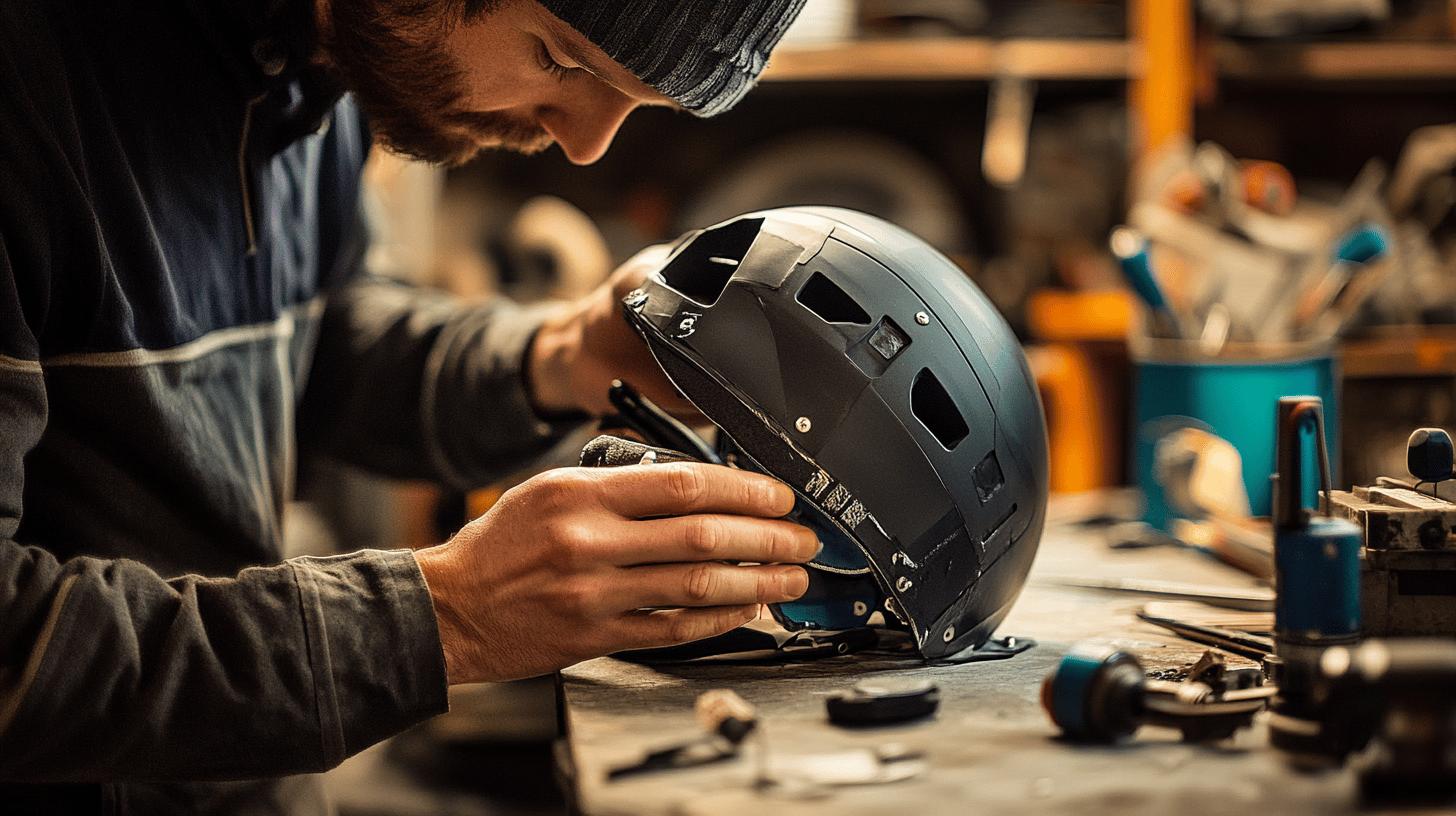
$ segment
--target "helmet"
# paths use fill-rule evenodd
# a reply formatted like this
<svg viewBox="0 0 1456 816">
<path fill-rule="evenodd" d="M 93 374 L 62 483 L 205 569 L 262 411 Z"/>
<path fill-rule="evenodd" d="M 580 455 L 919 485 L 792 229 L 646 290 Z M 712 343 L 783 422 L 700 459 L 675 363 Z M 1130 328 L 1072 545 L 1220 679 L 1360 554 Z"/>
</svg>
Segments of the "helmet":
<svg viewBox="0 0 1456 816">
<path fill-rule="evenodd" d="M 1047 441 L 1040 401 L 1020 346 L 1008 325 L 977 287 L 949 260 L 920 239 L 878 218 L 843 209 L 798 207 L 751 213 L 683 237 L 660 269 L 625 299 L 626 314 L 668 377 L 721 431 L 718 442 L 731 462 L 784 480 L 797 493 L 796 520 L 814 528 L 826 546 L 810 566 L 810 589 L 802 600 L 774 607 L 775 616 L 789 629 L 862 627 L 877 608 L 908 628 L 922 656 L 940 658 L 983 644 L 1005 616 L 1025 581 L 1042 531 L 1048 488 Z"/>
</svg>

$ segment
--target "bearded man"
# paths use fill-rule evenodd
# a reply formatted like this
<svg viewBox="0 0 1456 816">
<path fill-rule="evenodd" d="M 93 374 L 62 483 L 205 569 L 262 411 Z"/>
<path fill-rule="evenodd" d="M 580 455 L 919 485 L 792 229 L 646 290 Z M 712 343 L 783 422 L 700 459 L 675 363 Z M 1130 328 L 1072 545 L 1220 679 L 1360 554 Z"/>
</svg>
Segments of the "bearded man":
<svg viewBox="0 0 1456 816">
<path fill-rule="evenodd" d="M 280 561 L 282 507 L 291 495 L 296 442 L 390 476 L 477 486 L 517 467 L 606 407 L 607 384 L 622 376 L 670 406 L 676 398 L 620 315 L 619 300 L 644 274 L 639 263 L 565 311 L 455 303 L 441 295 L 368 279 L 360 270 L 367 239 L 359 212 L 360 170 L 371 143 L 447 165 L 495 147 L 534 153 L 555 144 L 578 165 L 598 160 L 627 115 L 642 105 L 669 105 L 707 116 L 727 109 L 749 89 L 803 0 L 635 0 L 629 4 L 579 0 L 8 0 L 0 6 L 0 812 L 326 813 L 315 772 L 445 709 L 448 684 L 532 676 L 624 648 L 666 645 L 720 633 L 750 620 L 759 605 L 798 597 L 818 541 L 783 518 L 794 502 L 790 489 L 768 478 L 704 464 L 552 471 L 524 483 L 441 547 Z"/>
</svg>

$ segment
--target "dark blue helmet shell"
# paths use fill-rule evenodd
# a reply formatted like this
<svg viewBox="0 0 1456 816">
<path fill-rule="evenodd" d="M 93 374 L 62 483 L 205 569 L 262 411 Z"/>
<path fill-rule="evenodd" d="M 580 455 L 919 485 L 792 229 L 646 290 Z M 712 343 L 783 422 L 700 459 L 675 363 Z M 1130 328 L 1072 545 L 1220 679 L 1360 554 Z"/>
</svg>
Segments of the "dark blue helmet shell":
<svg viewBox="0 0 1456 816">
<path fill-rule="evenodd" d="M 684 237 L 664 266 L 626 300 L 627 314 L 668 376 L 732 441 L 744 464 L 782 479 L 798 492 L 801 518 L 817 528 L 827 547 L 811 571 L 821 590 L 805 603 L 780 606 L 780 619 L 823 626 L 855 621 L 871 578 L 885 609 L 909 627 L 923 656 L 934 658 L 982 644 L 1002 620 L 1023 586 L 1043 528 L 1048 485 L 1046 435 L 1040 402 L 1021 347 L 1004 319 L 959 268 L 922 240 L 880 219 L 847 210 L 805 207 L 756 212 Z"/>
</svg>

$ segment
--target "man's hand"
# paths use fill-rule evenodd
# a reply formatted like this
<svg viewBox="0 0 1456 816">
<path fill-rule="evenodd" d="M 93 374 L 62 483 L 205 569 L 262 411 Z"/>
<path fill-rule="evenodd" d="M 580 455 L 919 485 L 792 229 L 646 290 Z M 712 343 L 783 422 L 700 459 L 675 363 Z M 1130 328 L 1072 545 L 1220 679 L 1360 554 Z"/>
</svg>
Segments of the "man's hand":
<svg viewBox="0 0 1456 816">
<path fill-rule="evenodd" d="M 434 601 L 450 684 L 542 675 L 583 660 L 626 649 L 673 645 L 724 633 L 755 618 L 760 604 L 790 601 L 805 593 L 809 576 L 796 564 L 810 561 L 821 547 L 811 530 L 781 519 L 795 501 L 791 489 L 768 477 L 715 465 L 674 463 L 600 469 L 570 468 L 546 472 L 507 492 L 495 506 L 443 545 L 418 552 L 417 558 Z M 732 561 L 757 562 L 758 566 L 737 566 Z"/>
<path fill-rule="evenodd" d="M 646 274 L 663 263 L 670 249 L 664 244 L 646 248 L 620 267 L 605 284 L 541 326 L 532 345 L 528 361 L 533 400 L 539 409 L 554 412 L 581 410 L 598 416 L 613 411 L 606 394 L 612 379 L 623 379 L 668 412 L 682 416 L 697 414 L 690 404 L 681 397 L 658 367 L 645 344 L 622 315 L 622 299 L 644 281 Z"/>
</svg>

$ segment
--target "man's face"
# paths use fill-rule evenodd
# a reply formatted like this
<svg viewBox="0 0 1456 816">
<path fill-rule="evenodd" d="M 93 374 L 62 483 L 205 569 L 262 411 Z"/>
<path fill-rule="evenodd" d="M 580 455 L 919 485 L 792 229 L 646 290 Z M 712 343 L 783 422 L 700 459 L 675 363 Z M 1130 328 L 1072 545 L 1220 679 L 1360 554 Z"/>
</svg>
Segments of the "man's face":
<svg viewBox="0 0 1456 816">
<path fill-rule="evenodd" d="M 503 0 L 491 10 L 464 20 L 461 0 L 428 3 L 406 0 L 335 0 L 321 5 L 326 56 L 356 97 L 383 144 L 393 151 L 438 163 L 458 164 L 491 147 L 535 154 L 557 143 L 574 164 L 590 164 L 600 158 L 629 113 L 642 104 L 668 105 L 672 103 L 632 75 L 573 29 L 561 22 L 533 0 Z"/>
</svg>

